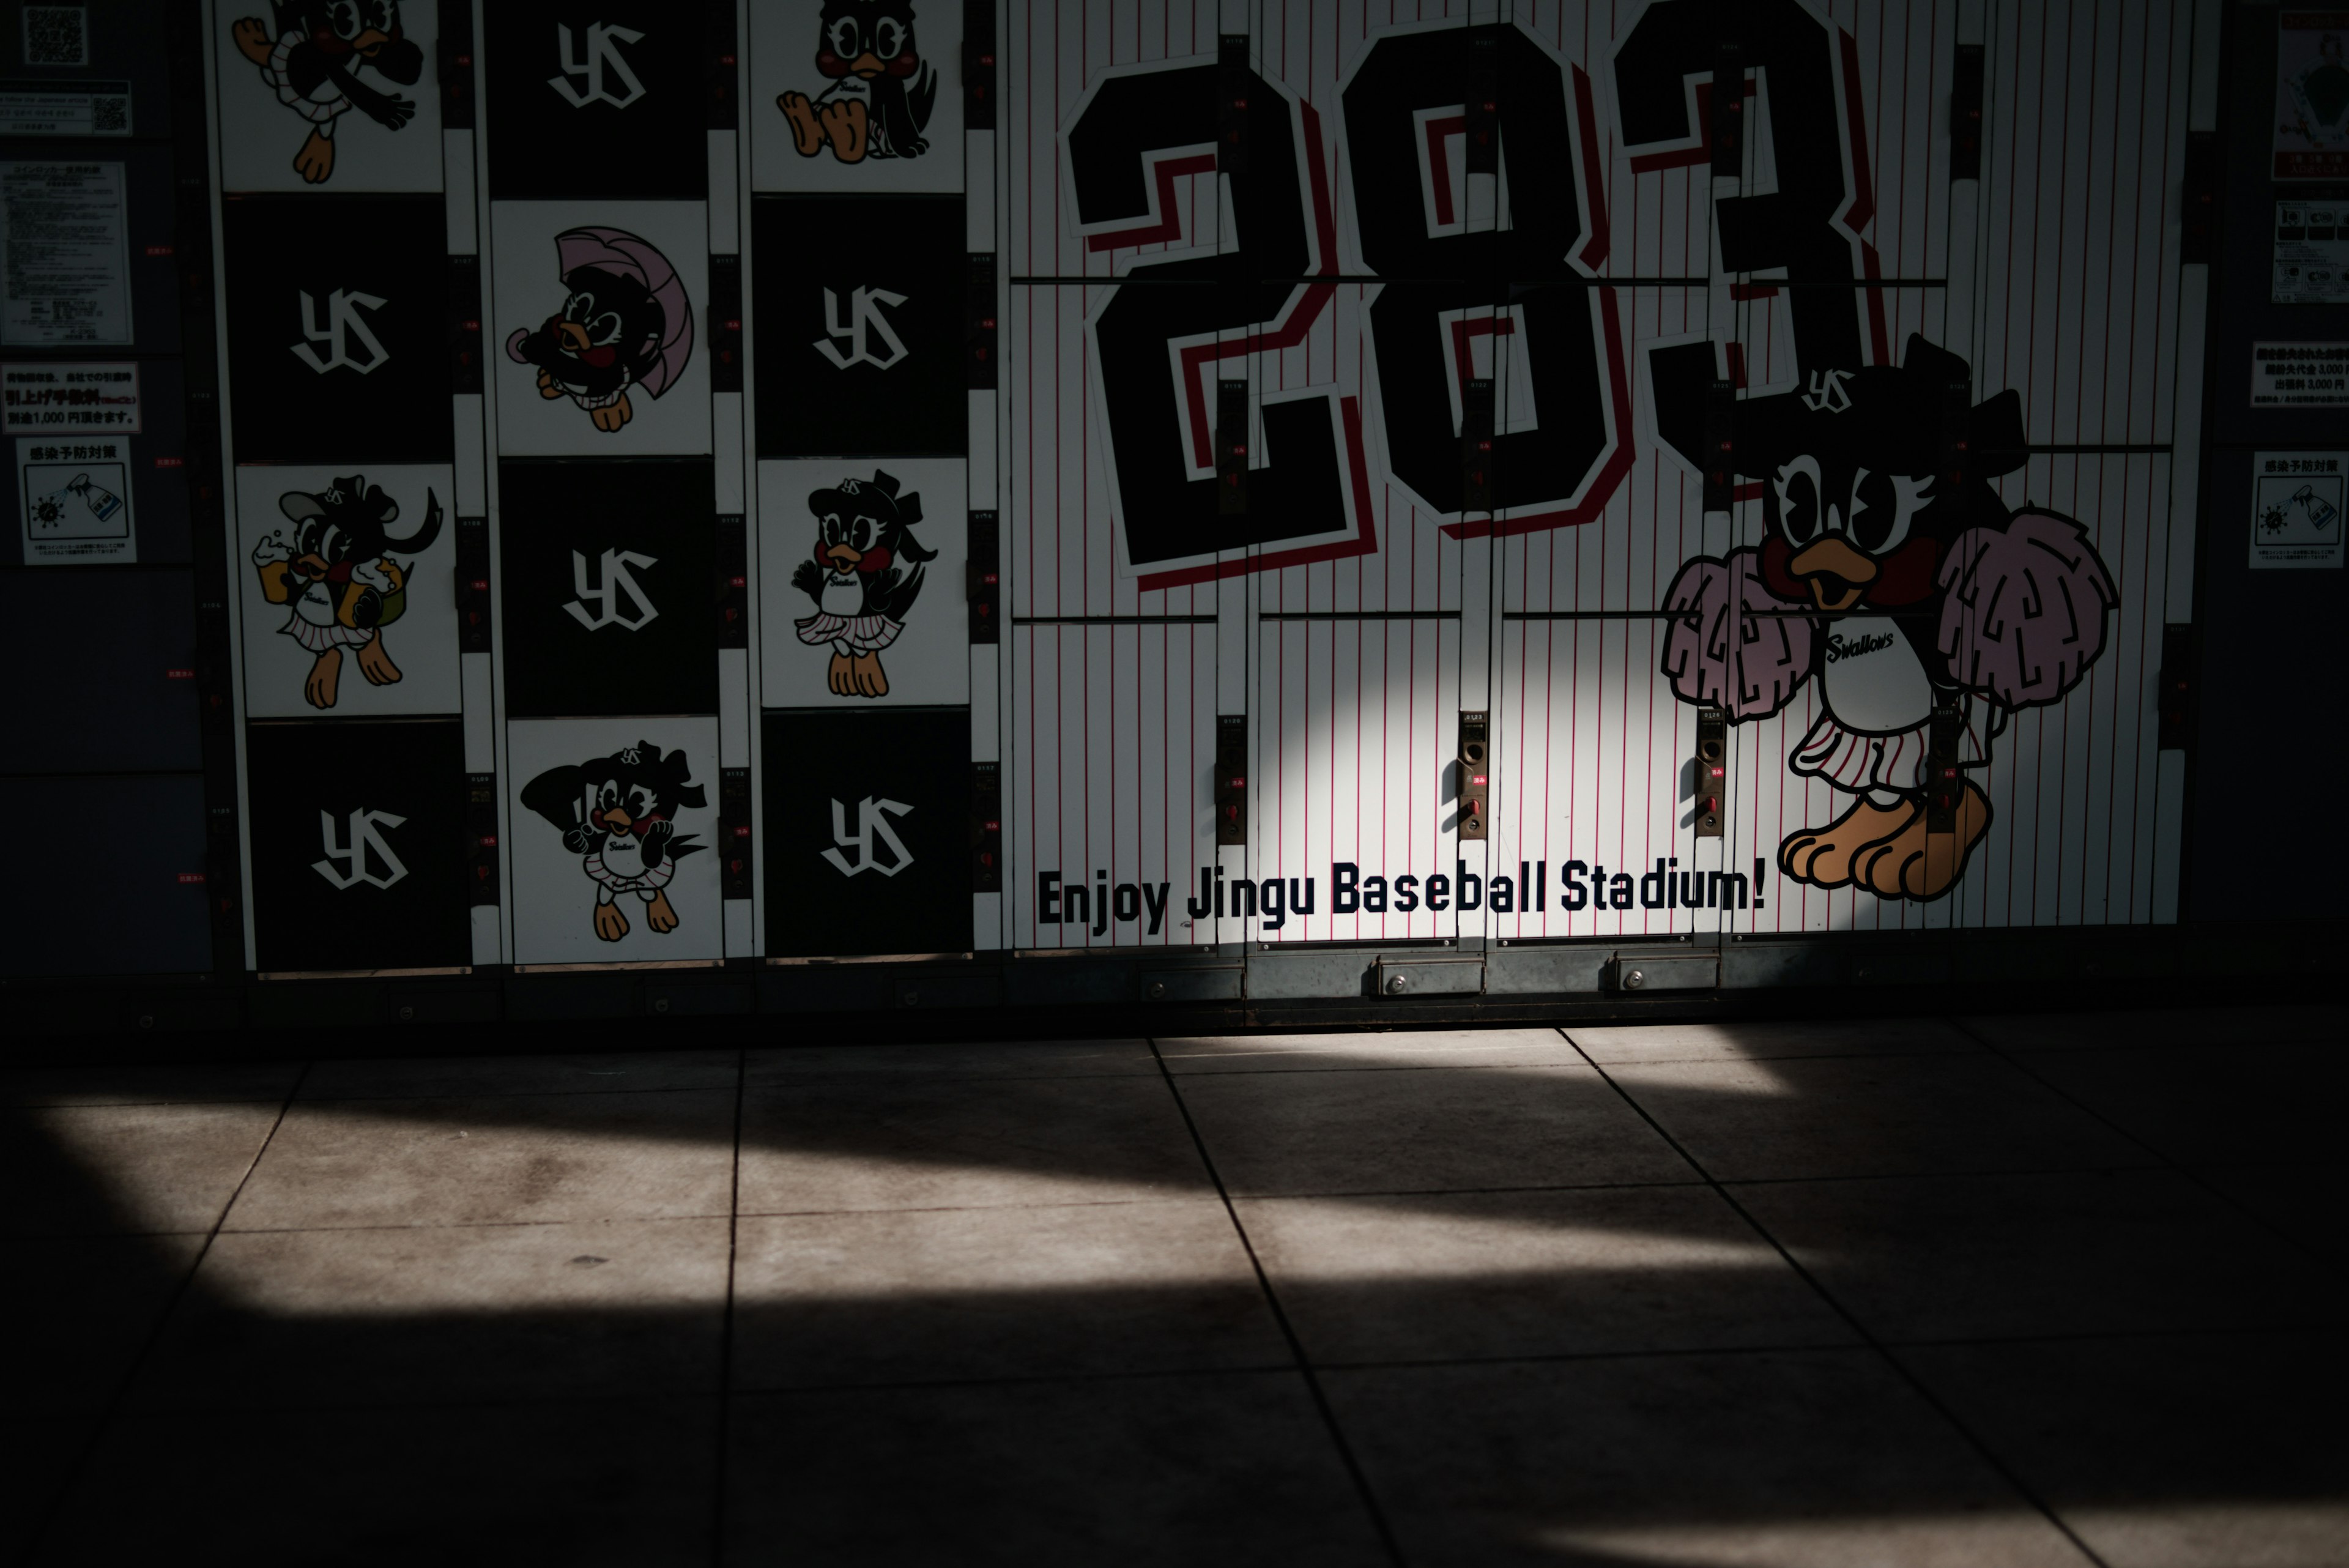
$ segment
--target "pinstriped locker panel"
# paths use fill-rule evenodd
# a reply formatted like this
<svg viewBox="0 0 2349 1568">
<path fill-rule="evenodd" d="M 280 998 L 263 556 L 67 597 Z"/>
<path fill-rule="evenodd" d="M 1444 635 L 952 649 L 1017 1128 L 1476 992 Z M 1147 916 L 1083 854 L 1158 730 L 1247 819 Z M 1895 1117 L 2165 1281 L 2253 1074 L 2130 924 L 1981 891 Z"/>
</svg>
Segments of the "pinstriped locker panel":
<svg viewBox="0 0 2349 1568">
<path fill-rule="evenodd" d="M 2177 356 L 2177 201 L 2189 4 L 1988 6 L 1982 175 L 1952 181 L 1949 112 L 1963 36 L 1955 0 L 1532 5 L 1504 28 L 1497 188 L 1477 187 L 1441 89 L 1381 70 L 1381 47 L 1405 46 L 1433 80 L 1470 36 L 1468 9 L 1297 4 L 1247 7 L 1247 67 L 1295 109 L 1300 190 L 1326 179 L 1337 267 L 1327 307 L 1290 343 L 1232 324 L 1209 361 L 1255 400 L 1318 389 L 1359 400 L 1366 498 L 1345 552 L 1289 565 L 1273 538 L 1224 555 L 1216 581 L 1164 582 L 1120 550 L 1126 507 L 1109 431 L 1122 406 L 1087 323 L 1164 280 L 1170 254 L 1264 254 L 1225 173 L 1171 132 L 1135 143 L 1126 218 L 1088 208 L 1073 132 L 1111 82 L 1204 66 L 1240 14 L 1123 5 L 1030 6 L 1016 16 L 1008 249 L 1030 285 L 1014 300 L 1009 542 L 1015 615 L 1222 618 L 1221 708 L 1246 707 L 1255 750 L 1248 877 L 1316 881 L 1314 911 L 1245 931 L 1264 941 L 1485 936 L 1511 940 L 2149 920 L 2164 871 L 2150 701 L 2175 534 L 2168 487 Z M 1709 581 L 1791 639 L 1784 669 L 1741 673 L 1785 700 L 1737 702 L 1720 783 L 1692 770 L 1702 657 L 1683 644 Z M 1492 378 L 1495 434 L 1539 434 L 1504 451 L 1499 473 L 1588 440 L 1591 464 L 1572 493 L 1477 514 L 1445 473 L 1469 376 Z M 1469 864 L 1479 884 L 1538 868 L 1541 907 L 1460 912 L 1337 910 L 1330 874 L 1423 876 Z M 1014 733 L 1052 736 L 1036 768 L 1112 811 L 1105 781 L 1134 771 L 1119 730 L 1022 711 L 1013 693 Z M 1492 838 L 1461 846 L 1451 764 L 1463 705 L 1493 714 Z M 1706 135 L 1724 21 L 1735 21 L 1746 131 L 1733 180 L 1716 179 Z M 1924 806 L 1935 704 L 1952 713 L 1958 831 L 1929 845 Z M 1742 461 L 1717 498 L 1702 479 L 1706 385 L 1727 383 Z M 1879 710 L 1856 674 L 1897 636 L 1899 697 Z M 1456 244 L 1484 232 L 1527 236 L 1563 221 L 1555 252 Z M 1859 532 L 1843 579 L 1800 551 Z M 1408 136 L 1381 130 L 1378 92 L 1414 98 Z M 1727 836 L 1697 841 L 1695 802 L 1718 791 Z M 1523 314 L 1564 285 L 1584 314 Z M 1787 533 L 1799 483 L 1814 487 L 1803 537 Z M 1553 75 L 1559 130 L 1534 140 Z M 1195 441 L 1178 417 L 1147 442 Z"/>
</svg>

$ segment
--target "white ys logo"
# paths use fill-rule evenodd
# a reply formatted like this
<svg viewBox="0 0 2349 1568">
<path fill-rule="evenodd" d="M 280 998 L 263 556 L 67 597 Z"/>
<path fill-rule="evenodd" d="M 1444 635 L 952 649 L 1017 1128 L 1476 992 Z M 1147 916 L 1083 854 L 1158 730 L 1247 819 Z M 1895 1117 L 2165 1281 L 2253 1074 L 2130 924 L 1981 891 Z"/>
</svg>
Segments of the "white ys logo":
<svg viewBox="0 0 2349 1568">
<path fill-rule="evenodd" d="M 1809 381 L 1809 389 L 1802 394 L 1801 400 L 1810 410 L 1839 413 L 1853 406 L 1846 384 L 1852 377 L 1847 370 L 1832 369 L 1813 372 Z"/>
<path fill-rule="evenodd" d="M 827 337 L 815 340 L 812 346 L 837 368 L 845 369 L 858 363 L 868 363 L 884 371 L 905 358 L 909 353 L 880 307 L 904 305 L 905 296 L 867 286 L 852 292 L 848 316 L 843 318 L 837 295 L 830 288 L 823 289 Z M 876 336 L 885 347 L 885 353 L 874 353 L 870 339 Z M 844 351 L 832 339 L 846 340 L 850 347 Z"/>
<path fill-rule="evenodd" d="M 616 45 L 639 41 L 643 35 L 638 30 L 597 22 L 586 26 L 585 52 L 568 25 L 557 23 L 560 72 L 547 82 L 575 109 L 600 101 L 619 109 L 627 108 L 646 96 L 646 90 Z M 606 70 L 622 88 L 616 94 L 607 84 Z M 572 77 L 579 78 L 585 88 L 573 86 Z"/>
<path fill-rule="evenodd" d="M 580 551 L 573 550 L 576 599 L 564 607 L 585 628 L 592 631 L 616 624 L 630 631 L 640 630 L 659 614 L 631 571 L 657 565 L 657 559 L 637 553 L 606 548 L 600 558 L 600 584 L 591 582 L 589 562 Z M 627 600 L 627 610 L 623 613 L 621 598 Z"/>
<path fill-rule="evenodd" d="M 385 363 L 388 356 L 360 311 L 379 309 L 387 303 L 381 296 L 338 288 L 327 296 L 322 311 L 306 290 L 299 292 L 302 335 L 306 341 L 290 346 L 291 351 L 320 375 L 337 368 L 347 368 L 363 376 Z M 324 354 L 315 346 L 326 345 Z"/>
<path fill-rule="evenodd" d="M 378 829 L 402 826 L 404 816 L 360 807 L 348 814 L 347 843 L 337 844 L 337 826 L 332 813 L 320 812 L 325 858 L 314 863 L 314 868 L 338 889 L 347 889 L 361 882 L 386 889 L 408 875 L 407 869 Z M 370 868 L 370 856 L 386 869 L 380 876 Z"/>
<path fill-rule="evenodd" d="M 845 806 L 835 798 L 832 803 L 833 830 L 837 847 L 823 849 L 820 854 L 844 875 L 852 877 L 868 869 L 891 877 L 909 866 L 913 858 L 888 819 L 890 815 L 903 815 L 914 809 L 905 804 L 866 796 L 859 803 L 859 825 L 853 836 L 847 828 Z M 885 866 L 876 860 L 874 851 L 876 837 L 888 851 L 892 861 Z M 854 861 L 843 850 L 854 850 Z"/>
</svg>

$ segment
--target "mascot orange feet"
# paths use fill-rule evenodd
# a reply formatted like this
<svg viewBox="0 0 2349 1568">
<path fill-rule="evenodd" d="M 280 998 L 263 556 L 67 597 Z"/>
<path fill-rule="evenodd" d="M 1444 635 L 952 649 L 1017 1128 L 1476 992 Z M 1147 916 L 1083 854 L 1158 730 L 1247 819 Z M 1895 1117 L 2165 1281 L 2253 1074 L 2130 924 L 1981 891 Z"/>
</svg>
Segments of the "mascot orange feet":
<svg viewBox="0 0 2349 1568">
<path fill-rule="evenodd" d="M 1955 883 L 1991 823 L 1992 808 L 1980 789 L 1967 783 L 1956 808 L 1954 833 L 1930 833 L 1923 800 L 1905 796 L 1888 807 L 1863 797 L 1826 827 L 1805 829 L 1788 836 L 1780 846 L 1779 866 L 1789 877 L 1825 889 L 1854 884 L 1884 898 L 1927 901 L 1941 897 Z"/>
</svg>

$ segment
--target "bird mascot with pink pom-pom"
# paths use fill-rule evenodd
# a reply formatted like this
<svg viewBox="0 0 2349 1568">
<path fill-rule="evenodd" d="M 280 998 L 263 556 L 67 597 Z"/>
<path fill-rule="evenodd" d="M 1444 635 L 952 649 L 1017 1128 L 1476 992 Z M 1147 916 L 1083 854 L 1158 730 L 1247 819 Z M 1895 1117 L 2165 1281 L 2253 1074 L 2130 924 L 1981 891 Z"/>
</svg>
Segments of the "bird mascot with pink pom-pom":
<svg viewBox="0 0 2349 1568">
<path fill-rule="evenodd" d="M 1912 336 L 1900 366 L 1814 371 L 1797 390 L 1743 400 L 1734 406 L 1731 461 L 1736 473 L 1760 481 L 1767 532 L 1762 545 L 1687 561 L 1669 586 L 1663 607 L 1672 618 L 1661 668 L 1682 701 L 1721 708 L 1732 722 L 1759 720 L 1783 710 L 1806 680 L 1816 682 L 1819 715 L 1792 751 L 1789 768 L 1838 792 L 1833 820 L 1788 834 L 1776 855 L 1785 875 L 1823 889 L 1852 885 L 1888 898 L 1930 901 L 1952 888 L 1992 820 L 1990 801 L 1975 779 L 2014 710 L 2058 702 L 2101 653 L 2117 597 L 2108 571 L 2079 522 L 2029 504 L 2011 511 L 1987 481 L 2022 468 L 2026 455 L 2019 398 L 2011 390 L 1971 407 L 1971 369 L 1958 357 Z M 1945 731 L 1941 764 L 1959 770 L 1955 782 L 1928 777 L 1936 715 Z M 1934 831 L 1926 797 L 1937 785 L 1950 803 L 1945 831 Z"/>
</svg>

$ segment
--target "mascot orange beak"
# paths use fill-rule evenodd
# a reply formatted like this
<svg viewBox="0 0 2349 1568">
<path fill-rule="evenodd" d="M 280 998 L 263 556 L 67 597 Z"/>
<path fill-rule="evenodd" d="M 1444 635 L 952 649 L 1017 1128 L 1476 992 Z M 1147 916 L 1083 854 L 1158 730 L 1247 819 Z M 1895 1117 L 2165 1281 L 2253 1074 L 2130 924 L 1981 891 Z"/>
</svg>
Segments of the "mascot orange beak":
<svg viewBox="0 0 2349 1568">
<path fill-rule="evenodd" d="M 1854 548 L 1839 535 L 1826 535 L 1806 546 L 1787 562 L 1787 571 L 1808 581 L 1819 608 L 1837 612 L 1851 607 L 1861 597 L 1866 587 L 1879 575 L 1876 561 Z"/>
<path fill-rule="evenodd" d="M 885 68 L 883 63 L 874 55 L 868 51 L 860 55 L 850 64 L 850 70 L 859 78 L 870 80 L 883 74 Z"/>
<path fill-rule="evenodd" d="M 833 545 L 824 553 L 823 559 L 831 563 L 839 570 L 854 569 L 863 559 L 862 554 L 843 545 Z"/>
<path fill-rule="evenodd" d="M 584 353 L 590 346 L 591 340 L 586 329 L 581 325 L 565 320 L 557 324 L 555 333 L 559 346 L 574 354 Z"/>
<path fill-rule="evenodd" d="M 351 47 L 354 52 L 364 57 L 373 57 L 387 44 L 392 41 L 391 36 L 375 28 L 368 28 L 360 33 L 354 40 Z"/>
</svg>

